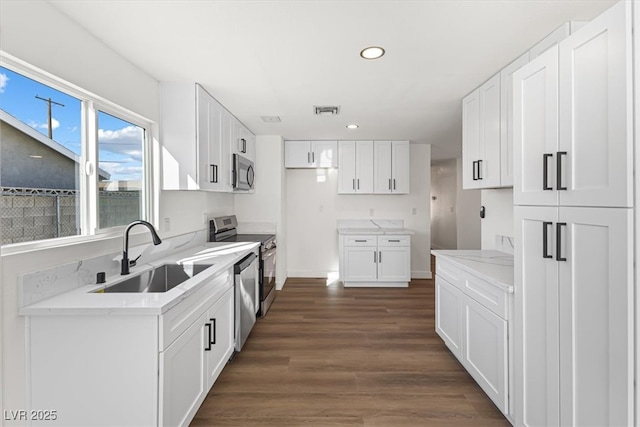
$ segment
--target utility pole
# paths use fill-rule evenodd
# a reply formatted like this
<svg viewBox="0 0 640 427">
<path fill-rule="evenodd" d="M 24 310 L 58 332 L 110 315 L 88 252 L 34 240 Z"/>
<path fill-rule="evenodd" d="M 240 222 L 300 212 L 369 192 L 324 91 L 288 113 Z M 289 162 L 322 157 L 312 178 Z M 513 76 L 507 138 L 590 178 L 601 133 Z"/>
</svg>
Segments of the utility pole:
<svg viewBox="0 0 640 427">
<path fill-rule="evenodd" d="M 50 98 L 43 98 L 36 95 L 35 98 L 42 100 L 47 103 L 48 107 L 48 135 L 49 139 L 53 139 L 52 137 L 53 133 L 52 124 L 52 107 L 51 109 L 52 104 L 55 104 L 64 107 L 64 104 L 59 103 L 54 101 Z"/>
</svg>

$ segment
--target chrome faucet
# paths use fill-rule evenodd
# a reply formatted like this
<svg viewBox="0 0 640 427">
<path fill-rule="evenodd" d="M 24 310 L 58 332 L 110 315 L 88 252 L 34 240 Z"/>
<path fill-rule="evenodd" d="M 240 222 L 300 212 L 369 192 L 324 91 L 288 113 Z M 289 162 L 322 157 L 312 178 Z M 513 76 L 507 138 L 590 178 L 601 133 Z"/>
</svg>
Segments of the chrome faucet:
<svg viewBox="0 0 640 427">
<path fill-rule="evenodd" d="M 121 275 L 125 275 L 129 274 L 129 267 L 135 265 L 135 263 L 139 257 L 132 261 L 129 261 L 128 254 L 128 247 L 129 233 L 130 229 L 136 225 L 144 225 L 150 230 L 152 237 L 154 245 L 158 245 L 162 242 L 160 238 L 154 228 L 149 222 L 141 220 L 137 220 L 132 222 L 126 227 L 123 238 L 123 254 L 121 264 Z"/>
</svg>

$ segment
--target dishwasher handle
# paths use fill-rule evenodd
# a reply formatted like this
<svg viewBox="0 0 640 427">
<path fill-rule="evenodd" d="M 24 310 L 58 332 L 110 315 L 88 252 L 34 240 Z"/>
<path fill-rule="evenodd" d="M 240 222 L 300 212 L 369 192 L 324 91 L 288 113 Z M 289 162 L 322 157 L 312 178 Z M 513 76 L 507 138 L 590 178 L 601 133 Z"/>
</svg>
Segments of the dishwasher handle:
<svg viewBox="0 0 640 427">
<path fill-rule="evenodd" d="M 235 274 L 239 274 L 248 267 L 252 264 L 257 257 L 255 253 L 251 251 L 251 253 L 244 257 L 244 258 L 234 265 L 234 272 Z"/>
</svg>

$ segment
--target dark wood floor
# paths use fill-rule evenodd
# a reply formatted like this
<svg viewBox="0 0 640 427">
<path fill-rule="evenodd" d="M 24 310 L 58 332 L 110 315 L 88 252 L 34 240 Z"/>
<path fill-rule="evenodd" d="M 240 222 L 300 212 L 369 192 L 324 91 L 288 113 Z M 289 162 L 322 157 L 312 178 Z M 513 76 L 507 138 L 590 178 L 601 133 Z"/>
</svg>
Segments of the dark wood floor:
<svg viewBox="0 0 640 427">
<path fill-rule="evenodd" d="M 432 280 L 415 280 L 405 289 L 344 288 L 340 285 L 326 286 L 324 281 L 313 279 L 288 280 L 265 318 L 258 321 L 242 351 L 224 370 L 193 421 L 194 426 L 510 426 L 507 421 L 448 350 L 434 331 L 434 285 Z"/>
</svg>

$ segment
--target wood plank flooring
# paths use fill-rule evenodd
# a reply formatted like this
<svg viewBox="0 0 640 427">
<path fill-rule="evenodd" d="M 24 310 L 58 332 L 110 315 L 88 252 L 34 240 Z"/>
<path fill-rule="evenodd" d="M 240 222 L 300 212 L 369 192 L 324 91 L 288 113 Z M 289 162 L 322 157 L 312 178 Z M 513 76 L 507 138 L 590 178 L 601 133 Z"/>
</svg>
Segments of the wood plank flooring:
<svg viewBox="0 0 640 427">
<path fill-rule="evenodd" d="M 510 426 L 508 422 L 449 351 L 434 331 L 434 282 L 430 280 L 413 280 L 407 289 L 344 288 L 340 285 L 326 286 L 322 279 L 290 279 L 279 293 L 267 316 L 257 322 L 241 353 L 225 368 L 192 422 L 192 426 L 395 426 Z"/>
</svg>

